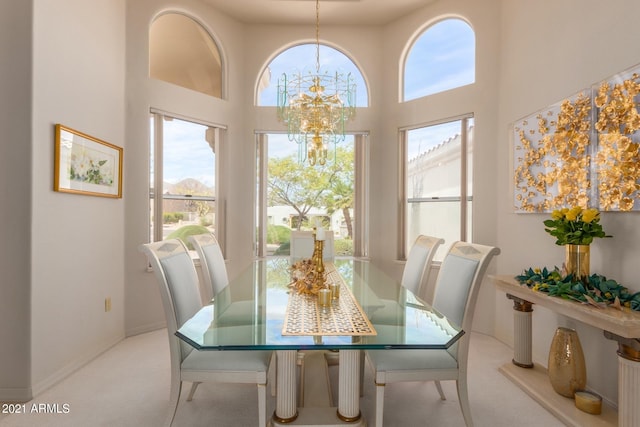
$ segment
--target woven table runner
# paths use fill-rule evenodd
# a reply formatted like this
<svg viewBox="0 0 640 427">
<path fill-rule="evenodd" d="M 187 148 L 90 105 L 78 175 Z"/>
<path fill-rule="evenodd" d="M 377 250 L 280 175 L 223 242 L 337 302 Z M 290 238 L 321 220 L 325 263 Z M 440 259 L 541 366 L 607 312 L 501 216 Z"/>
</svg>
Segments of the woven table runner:
<svg viewBox="0 0 640 427">
<path fill-rule="evenodd" d="M 341 276 L 332 263 L 325 263 L 325 269 L 327 283 L 337 283 L 340 289 L 339 298 L 333 299 L 330 305 L 324 308 L 319 305 L 317 295 L 301 294 L 294 291 L 290 293 L 286 311 L 282 335 L 317 336 L 373 336 L 377 333 Z"/>
</svg>

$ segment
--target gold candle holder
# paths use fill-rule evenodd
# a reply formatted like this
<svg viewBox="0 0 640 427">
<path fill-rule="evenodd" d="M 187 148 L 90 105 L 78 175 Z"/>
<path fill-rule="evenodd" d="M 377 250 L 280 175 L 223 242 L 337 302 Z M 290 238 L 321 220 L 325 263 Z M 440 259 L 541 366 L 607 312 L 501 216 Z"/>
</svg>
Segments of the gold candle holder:
<svg viewBox="0 0 640 427">
<path fill-rule="evenodd" d="M 320 289 L 318 292 L 318 301 L 321 307 L 327 307 L 330 305 L 331 299 L 331 293 L 329 289 L 323 288 L 325 289 Z"/>
<path fill-rule="evenodd" d="M 331 292 L 331 297 L 334 301 L 335 300 L 339 298 L 339 293 L 340 289 L 338 284 L 336 283 L 330 283 L 329 286 L 329 288 Z"/>
<path fill-rule="evenodd" d="M 314 267 L 315 273 L 315 283 L 318 288 L 324 288 L 324 272 L 325 270 L 323 262 L 323 245 L 324 241 L 320 240 L 315 240 L 314 245 L 314 254 L 312 259 Z"/>
<path fill-rule="evenodd" d="M 596 415 L 600 414 L 602 410 L 602 399 L 599 395 L 586 391 L 576 391 L 574 396 L 575 400 L 575 406 L 579 409 L 585 412 Z"/>
</svg>

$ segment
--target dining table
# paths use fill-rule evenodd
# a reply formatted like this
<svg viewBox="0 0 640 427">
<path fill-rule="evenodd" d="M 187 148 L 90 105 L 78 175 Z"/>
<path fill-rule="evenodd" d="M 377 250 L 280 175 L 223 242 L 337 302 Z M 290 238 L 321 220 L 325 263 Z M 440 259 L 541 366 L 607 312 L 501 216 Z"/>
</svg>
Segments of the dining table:
<svg viewBox="0 0 640 427">
<path fill-rule="evenodd" d="M 367 424 L 360 410 L 360 389 L 363 361 L 362 350 L 381 349 L 392 351 L 398 349 L 448 349 L 465 333 L 462 329 L 404 287 L 370 260 L 347 258 L 325 263 L 325 282 L 339 288 L 328 305 L 321 305 L 317 296 L 293 286 L 296 271 L 288 257 L 256 259 L 214 297 L 211 303 L 204 306 L 179 328 L 175 335 L 199 351 L 274 350 L 276 358 L 275 410 L 269 422 L 273 426 L 297 425 L 362 426 Z M 338 353 L 338 407 L 319 408 L 298 406 L 296 370 L 299 351 L 323 350 Z"/>
</svg>

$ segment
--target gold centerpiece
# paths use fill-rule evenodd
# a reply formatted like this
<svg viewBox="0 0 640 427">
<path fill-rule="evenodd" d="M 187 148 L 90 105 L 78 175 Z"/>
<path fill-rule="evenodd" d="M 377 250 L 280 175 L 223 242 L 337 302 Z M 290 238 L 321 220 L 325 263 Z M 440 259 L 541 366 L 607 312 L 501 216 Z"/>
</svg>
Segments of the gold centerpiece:
<svg viewBox="0 0 640 427">
<path fill-rule="evenodd" d="M 293 288 L 296 292 L 317 295 L 320 290 L 327 288 L 326 283 L 324 262 L 323 260 L 324 230 L 320 227 L 313 232 L 314 244 L 314 250 L 311 259 L 304 259 L 294 263 L 291 267 L 291 271 L 292 281 L 289 286 Z"/>
</svg>

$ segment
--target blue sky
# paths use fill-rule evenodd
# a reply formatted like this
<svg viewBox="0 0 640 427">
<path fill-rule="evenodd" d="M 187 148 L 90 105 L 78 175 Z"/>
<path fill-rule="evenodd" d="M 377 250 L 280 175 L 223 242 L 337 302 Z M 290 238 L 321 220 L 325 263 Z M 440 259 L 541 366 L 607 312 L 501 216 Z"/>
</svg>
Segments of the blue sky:
<svg viewBox="0 0 640 427">
<path fill-rule="evenodd" d="M 170 121 L 164 121 L 164 160 L 163 165 L 164 181 L 175 183 L 186 178 L 195 178 L 209 186 L 213 186 L 215 182 L 215 156 L 205 138 L 207 126 L 175 119 Z"/>
<path fill-rule="evenodd" d="M 473 31 L 466 22 L 456 19 L 449 19 L 438 23 L 430 27 L 413 45 L 405 63 L 405 100 L 410 100 L 469 84 L 475 82 L 475 39 Z"/>
<path fill-rule="evenodd" d="M 269 69 L 271 76 L 270 84 L 260 95 L 258 105 L 267 106 L 276 106 L 278 79 L 284 74 L 290 75 L 299 72 L 303 74 L 309 72 L 316 73 L 316 54 L 317 48 L 316 44 L 304 44 L 292 47 L 275 57 L 269 65 Z M 362 73 L 348 57 L 336 49 L 320 44 L 320 72 L 329 71 L 332 75 L 336 70 L 346 76 L 350 72 L 357 86 L 356 106 L 365 108 L 368 104 L 367 93 Z"/>
<path fill-rule="evenodd" d="M 413 99 L 475 82 L 475 43 L 473 31 L 465 22 L 457 19 L 449 19 L 433 25 L 415 41 L 406 60 L 405 89 L 405 100 Z M 215 175 L 213 153 L 204 138 L 204 126 L 178 120 L 165 122 L 165 157 L 164 180 L 173 183 L 188 177 L 196 178 L 212 186 Z M 271 84 L 260 96 L 259 105 L 276 105 L 277 81 L 283 73 L 315 71 L 316 63 L 316 45 L 313 43 L 295 46 L 277 55 L 269 66 L 271 73 Z M 357 83 L 357 106 L 368 105 L 367 93 L 362 75 L 353 62 L 340 51 L 320 44 L 320 70 L 351 72 Z M 411 139 L 419 142 L 413 145 L 423 151 L 446 140 L 459 132 L 459 124 L 430 127 L 429 131 L 410 131 Z M 274 142 L 287 140 L 286 135 L 271 134 L 272 147 L 286 148 L 286 144 Z M 277 150 L 268 152 L 270 156 L 286 155 L 286 151 Z M 288 153 L 296 153 L 297 145 L 290 141 L 292 148 Z M 409 156 L 417 155 L 410 144 Z M 273 131 L 285 131 L 284 127 Z M 166 159 L 175 160 L 169 163 Z"/>
</svg>

